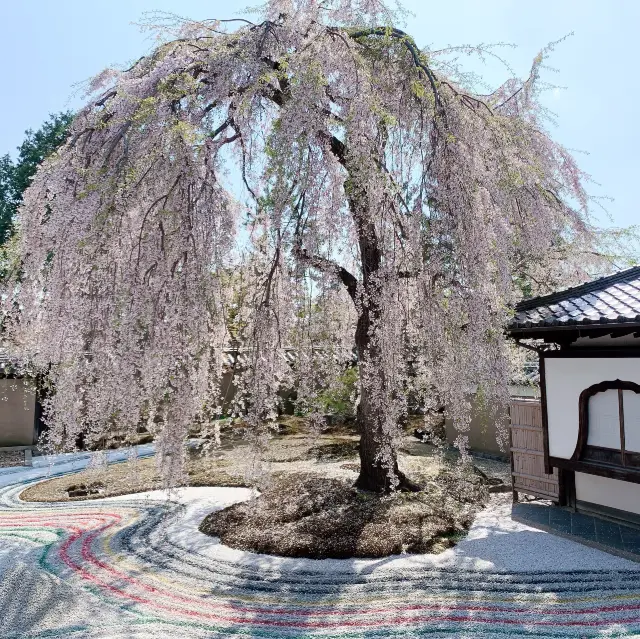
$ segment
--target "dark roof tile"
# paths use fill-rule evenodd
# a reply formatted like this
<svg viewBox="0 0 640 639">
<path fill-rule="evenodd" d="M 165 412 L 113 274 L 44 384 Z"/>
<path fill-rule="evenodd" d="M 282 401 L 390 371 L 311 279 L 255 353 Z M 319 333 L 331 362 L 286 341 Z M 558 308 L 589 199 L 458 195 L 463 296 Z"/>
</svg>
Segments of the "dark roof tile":
<svg viewBox="0 0 640 639">
<path fill-rule="evenodd" d="M 549 295 L 525 300 L 516 306 L 514 318 L 509 329 L 545 327 L 561 325 L 575 325 L 586 324 L 592 325 L 618 323 L 640 323 L 640 267 L 634 267 L 613 275 L 598 279 L 588 283 Z"/>
</svg>

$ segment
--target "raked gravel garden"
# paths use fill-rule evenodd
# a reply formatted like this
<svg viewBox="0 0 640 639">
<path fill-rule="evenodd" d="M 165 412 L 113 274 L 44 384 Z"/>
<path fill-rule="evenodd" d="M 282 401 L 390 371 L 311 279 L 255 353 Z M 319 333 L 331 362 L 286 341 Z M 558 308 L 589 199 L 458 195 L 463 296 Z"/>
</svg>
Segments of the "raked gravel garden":
<svg viewBox="0 0 640 639">
<path fill-rule="evenodd" d="M 640 565 L 512 521 L 510 495 L 496 494 L 476 516 L 467 535 L 454 546 L 436 554 L 408 554 L 376 559 L 306 559 L 266 556 L 228 547 L 197 529 L 208 513 L 252 497 L 250 489 L 235 487 L 195 487 L 68 502 L 24 502 L 19 496 L 25 489 L 51 474 L 60 475 L 80 470 L 90 461 L 87 454 L 37 459 L 34 468 L 0 469 L 0 636 L 4 639 L 33 638 L 260 637 L 267 639 L 294 637 L 376 638 L 389 637 L 640 637 Z M 110 460 L 126 459 L 127 451 L 110 451 Z M 153 446 L 139 447 L 139 454 L 151 455 Z"/>
</svg>

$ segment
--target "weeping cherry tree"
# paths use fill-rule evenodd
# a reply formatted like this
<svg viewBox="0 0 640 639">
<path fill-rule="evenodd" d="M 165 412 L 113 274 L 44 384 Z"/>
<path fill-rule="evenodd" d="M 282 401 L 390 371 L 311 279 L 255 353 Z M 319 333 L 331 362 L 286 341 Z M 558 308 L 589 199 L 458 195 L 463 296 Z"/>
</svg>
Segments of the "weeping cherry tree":
<svg viewBox="0 0 640 639">
<path fill-rule="evenodd" d="M 133 431 L 146 419 L 156 436 L 159 463 L 169 485 L 182 479 L 185 438 L 193 421 L 219 416 L 223 351 L 232 343 L 248 355 L 239 375 L 237 409 L 260 442 L 278 413 L 278 389 L 291 383 L 312 419 L 318 416 L 317 394 L 331 385 L 354 350 L 359 370 L 357 416 L 361 465 L 357 486 L 369 490 L 417 489 L 398 467 L 396 450 L 410 395 L 424 406 L 447 404 L 459 431 L 458 444 L 464 451 L 469 420 L 465 394 L 479 384 L 488 405 L 504 407 L 508 369 L 503 329 L 517 295 L 515 264 L 541 263 L 558 237 L 578 237 L 590 233 L 584 178 L 569 153 L 546 133 L 539 95 L 540 54 L 527 80 L 511 78 L 491 94 L 481 95 L 449 59 L 423 48 L 395 25 L 396 16 L 377 0 L 269 0 L 256 21 L 176 21 L 162 26 L 162 44 L 125 71 L 106 70 L 92 82 L 90 103 L 76 115 L 67 144 L 43 164 L 25 195 L 19 217 L 22 270 L 5 303 L 7 335 L 28 360 L 47 370 L 55 390 L 46 403 L 50 446 L 68 446 L 81 433 L 95 441 L 116 424 Z M 295 367 L 282 354 L 293 348 L 297 354 Z"/>
</svg>

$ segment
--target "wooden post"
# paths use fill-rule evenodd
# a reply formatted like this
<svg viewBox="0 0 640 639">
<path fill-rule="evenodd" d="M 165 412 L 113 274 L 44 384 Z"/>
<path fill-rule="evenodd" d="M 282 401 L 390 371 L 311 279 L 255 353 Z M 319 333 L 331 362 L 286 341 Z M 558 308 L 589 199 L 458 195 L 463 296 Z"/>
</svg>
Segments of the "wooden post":
<svg viewBox="0 0 640 639">
<path fill-rule="evenodd" d="M 509 407 L 510 420 L 509 429 L 509 442 L 510 460 L 511 472 L 512 494 L 512 502 L 517 503 L 519 499 L 518 491 L 515 486 L 514 473 L 514 456 L 512 451 L 513 445 L 512 430 L 511 425 L 513 422 L 513 412 L 515 407 L 512 403 Z"/>
</svg>

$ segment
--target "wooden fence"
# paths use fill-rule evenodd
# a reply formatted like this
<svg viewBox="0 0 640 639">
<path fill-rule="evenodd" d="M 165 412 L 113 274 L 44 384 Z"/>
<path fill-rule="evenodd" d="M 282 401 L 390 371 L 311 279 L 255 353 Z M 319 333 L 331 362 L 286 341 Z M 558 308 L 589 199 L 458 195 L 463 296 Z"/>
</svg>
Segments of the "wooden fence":
<svg viewBox="0 0 640 639">
<path fill-rule="evenodd" d="M 510 406 L 510 450 L 513 492 L 514 500 L 517 500 L 519 492 L 559 502 L 559 486 L 558 469 L 553 469 L 552 474 L 545 474 L 544 463 L 542 417 L 541 405 L 539 400 L 513 400 Z"/>
</svg>

